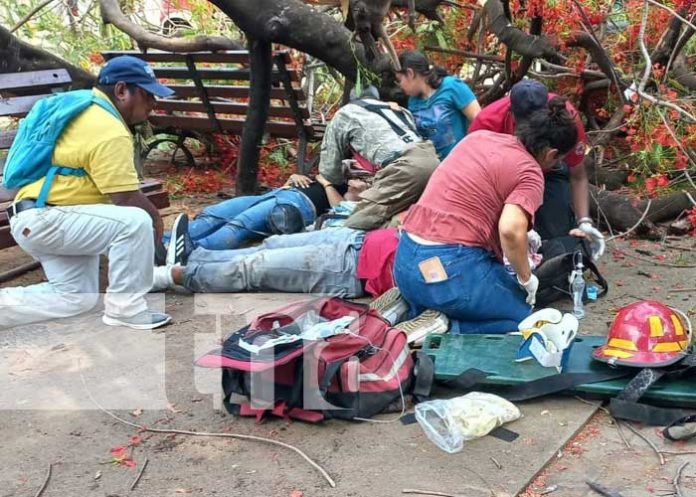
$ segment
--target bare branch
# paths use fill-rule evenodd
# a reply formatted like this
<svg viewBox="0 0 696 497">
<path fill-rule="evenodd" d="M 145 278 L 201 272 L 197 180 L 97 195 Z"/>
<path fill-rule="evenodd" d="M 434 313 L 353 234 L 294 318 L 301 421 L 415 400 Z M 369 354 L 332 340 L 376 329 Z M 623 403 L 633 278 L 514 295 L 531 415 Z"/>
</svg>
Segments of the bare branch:
<svg viewBox="0 0 696 497">
<path fill-rule="evenodd" d="M 639 92 L 644 92 L 645 88 L 650 77 L 652 66 L 652 62 L 645 43 L 645 34 L 647 23 L 649 9 L 648 0 L 644 0 L 643 14 L 639 31 L 639 41 L 641 52 L 645 60 L 646 64 L 642 78 L 638 88 Z"/>
<path fill-rule="evenodd" d="M 173 52 L 215 51 L 224 50 L 239 50 L 244 48 L 241 44 L 225 37 L 219 36 L 197 36 L 193 38 L 169 38 L 152 33 L 135 24 L 122 12 L 117 0 L 100 0 L 101 13 L 105 23 L 111 24 L 134 39 L 142 50 L 153 48 Z"/>
<path fill-rule="evenodd" d="M 38 5 L 24 16 L 21 20 L 16 23 L 15 26 L 10 29 L 10 33 L 14 33 L 16 31 L 33 17 L 37 13 L 55 0 L 45 0 Z"/>
<path fill-rule="evenodd" d="M 669 7 L 654 0 L 647 0 L 647 2 L 665 10 L 669 12 L 675 17 L 679 19 L 684 23 L 689 26 L 696 31 L 696 26 L 691 22 L 678 14 L 676 11 Z"/>
</svg>

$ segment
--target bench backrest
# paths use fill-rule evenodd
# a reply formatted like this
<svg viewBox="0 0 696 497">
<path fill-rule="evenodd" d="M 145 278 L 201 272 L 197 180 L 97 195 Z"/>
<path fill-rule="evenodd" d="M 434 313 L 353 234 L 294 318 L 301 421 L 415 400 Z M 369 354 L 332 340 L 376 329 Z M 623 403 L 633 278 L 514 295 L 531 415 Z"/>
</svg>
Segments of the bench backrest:
<svg viewBox="0 0 696 497">
<path fill-rule="evenodd" d="M 131 55 L 142 59 L 151 64 L 156 76 L 176 92 L 172 98 L 159 100 L 156 112 L 148 119 L 155 128 L 176 130 L 180 129 L 197 131 L 206 133 L 223 132 L 241 133 L 248 107 L 250 71 L 249 51 L 196 52 L 187 54 L 156 51 L 141 52 L 135 51 L 102 52 L 106 60 L 119 55 Z M 299 76 L 289 65 L 291 61 L 287 50 L 273 53 L 274 65 L 272 76 L 271 104 L 265 130 L 272 135 L 285 138 L 297 138 L 303 132 L 309 140 L 314 138 L 309 113 L 304 105 L 306 97 L 298 86 Z"/>
<path fill-rule="evenodd" d="M 50 95 L 57 90 L 65 90 L 71 85 L 71 78 L 66 69 L 56 69 L 17 73 L 0 74 L 0 117 L 24 117 L 29 111 L 35 102 Z M 15 130 L 0 131 L 0 150 L 9 149 L 16 134 Z"/>
</svg>

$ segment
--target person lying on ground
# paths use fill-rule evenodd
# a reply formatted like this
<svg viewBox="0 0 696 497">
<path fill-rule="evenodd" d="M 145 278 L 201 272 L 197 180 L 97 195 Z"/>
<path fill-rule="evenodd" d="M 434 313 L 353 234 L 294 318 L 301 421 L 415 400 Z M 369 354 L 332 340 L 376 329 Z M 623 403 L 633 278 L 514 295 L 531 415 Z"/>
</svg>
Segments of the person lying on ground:
<svg viewBox="0 0 696 497">
<path fill-rule="evenodd" d="M 158 83 L 151 68 L 141 60 L 127 55 L 110 59 L 102 68 L 93 91 L 93 103 L 70 121 L 57 140 L 53 153 L 53 163 L 65 166 L 50 182 L 45 208 L 37 206 L 46 178 L 30 183 L 19 190 L 9 211 L 11 232 L 20 247 L 40 262 L 48 281 L 37 285 L 0 289 L 0 327 L 12 326 L 80 314 L 93 308 L 99 300 L 99 263 L 101 255 L 109 255 L 109 285 L 106 292 L 103 320 L 105 324 L 141 329 L 157 328 L 171 321 L 168 315 L 150 311 L 144 298 L 151 286 L 155 241 L 162 238 L 163 224 L 157 209 L 139 189 L 139 182 L 134 163 L 134 144 L 130 127 L 145 121 L 156 104 L 155 97 L 170 97 L 174 91 Z M 24 145 L 17 141 L 12 147 Z"/>
<path fill-rule="evenodd" d="M 167 238 L 171 238 L 175 241 L 168 244 L 166 264 L 185 263 L 188 253 L 197 247 L 213 250 L 227 250 L 239 248 L 242 244 L 262 239 L 272 233 L 272 220 L 270 216 L 274 208 L 280 204 L 296 208 L 285 210 L 282 226 L 274 226 L 283 233 L 298 232 L 314 222 L 317 217 L 347 202 L 343 207 L 347 210 L 353 210 L 361 192 L 368 188 L 367 182 L 360 179 L 349 179 L 347 184 L 339 186 L 333 185 L 320 174 L 314 179 L 298 174 L 292 174 L 283 187 L 274 189 L 262 195 L 236 197 L 205 208 L 193 221 L 189 222 L 186 214 L 180 214 L 175 220 L 171 233 Z"/>
<path fill-rule="evenodd" d="M 571 235 L 582 235 L 590 241 L 595 261 L 603 254 L 605 247 L 604 236 L 594 226 L 589 214 L 589 182 L 584 164 L 586 141 L 585 129 L 579 114 L 570 102 L 566 100 L 566 108 L 574 118 L 576 124 L 578 139 L 573 148 L 557 166 L 544 174 L 545 183 L 543 204 L 535 214 L 535 229 L 544 240 Z M 530 116 L 533 111 L 545 107 L 558 96 L 549 92 L 543 84 L 534 80 L 524 80 L 513 86 L 509 95 L 494 102 L 482 109 L 470 127 L 470 132 L 481 129 L 485 129 L 501 133 L 514 134 L 516 123 Z"/>
<path fill-rule="evenodd" d="M 542 203 L 543 191 L 543 171 L 552 168 L 574 147 L 577 140 L 576 126 L 563 101 L 558 101 L 547 108 L 536 111 L 517 125 L 516 136 L 478 130 L 466 136 L 437 169 L 421 198 L 409 211 L 406 217 L 395 260 L 394 275 L 396 283 L 415 315 L 426 308 L 441 311 L 454 321 L 453 329 L 462 332 L 494 333 L 516 330 L 519 322 L 530 314 L 539 283 L 531 271 L 528 260 L 528 231 L 533 224 L 534 214 Z M 516 273 L 516 278 L 507 273 L 503 264 L 503 253 Z"/>
<path fill-rule="evenodd" d="M 321 147 L 319 173 L 334 185 L 342 185 L 347 181 L 342 164 L 345 159 L 354 159 L 366 168 L 376 171 L 372 186 L 361 194 L 359 203 L 344 225 L 352 228 L 367 230 L 381 227 L 396 214 L 406 209 L 418 199 L 439 162 L 433 145 L 418 135 L 413 118 L 409 112 L 396 104 L 379 101 L 379 91 L 370 85 L 359 94 L 354 91 L 350 102 L 339 109 L 326 128 Z"/>
<path fill-rule="evenodd" d="M 228 292 L 273 291 L 295 293 L 312 293 L 334 295 L 347 298 L 360 297 L 367 293 L 376 297 L 394 286 L 392 275 L 393 260 L 398 240 L 396 229 L 383 229 L 370 232 L 341 227 L 301 233 L 270 236 L 258 246 L 233 250 L 210 250 L 200 247 L 192 252 L 185 266 L 171 265 L 156 267 L 153 291 L 161 290 L 178 285 L 197 293 Z"/>
<path fill-rule="evenodd" d="M 399 85 L 404 93 L 409 96 L 408 108 L 415 118 L 419 134 L 433 143 L 441 161 L 445 158 L 459 141 L 466 135 L 470 122 L 474 120 L 481 108 L 474 94 L 467 84 L 455 76 L 449 75 L 444 68 L 431 64 L 425 55 L 418 51 L 407 51 L 398 56 L 402 69 L 396 75 Z"/>
</svg>

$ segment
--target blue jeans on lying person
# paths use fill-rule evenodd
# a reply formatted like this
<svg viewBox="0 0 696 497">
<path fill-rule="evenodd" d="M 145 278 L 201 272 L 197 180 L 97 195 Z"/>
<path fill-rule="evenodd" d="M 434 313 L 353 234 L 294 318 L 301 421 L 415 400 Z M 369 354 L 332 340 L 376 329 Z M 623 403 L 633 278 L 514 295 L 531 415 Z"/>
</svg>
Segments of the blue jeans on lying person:
<svg viewBox="0 0 696 497">
<path fill-rule="evenodd" d="M 296 206 L 302 214 L 305 226 L 314 223 L 316 216 L 315 208 L 307 196 L 297 190 L 279 188 L 258 196 L 246 196 L 233 198 L 205 208 L 194 220 L 189 223 L 189 234 L 195 246 L 211 250 L 222 250 L 239 248 L 242 243 L 264 238 L 265 233 L 270 234 L 267 220 L 269 214 L 276 204 L 290 204 Z"/>
<path fill-rule="evenodd" d="M 184 286 L 195 293 L 218 292 L 275 291 L 297 293 L 310 293 L 353 298 L 363 296 L 362 282 L 357 278 L 357 266 L 358 256 L 364 240 L 365 232 L 346 228 L 328 228 L 316 231 L 268 237 L 258 246 L 233 250 L 210 250 L 198 248 L 192 252 L 184 272 Z"/>
<path fill-rule="evenodd" d="M 421 245 L 405 234 L 400 239 L 395 259 L 394 272 L 395 281 L 403 296 L 410 303 L 412 317 L 428 309 L 439 310 L 449 317 L 452 323 L 451 331 L 455 333 L 504 333 L 517 330 L 518 323 L 531 314 L 531 307 L 525 302 L 526 294 L 490 251 L 477 247 L 470 247 L 458 244 L 438 245 Z M 444 281 L 426 283 L 418 264 L 434 257 L 439 258 L 448 278 Z"/>
</svg>

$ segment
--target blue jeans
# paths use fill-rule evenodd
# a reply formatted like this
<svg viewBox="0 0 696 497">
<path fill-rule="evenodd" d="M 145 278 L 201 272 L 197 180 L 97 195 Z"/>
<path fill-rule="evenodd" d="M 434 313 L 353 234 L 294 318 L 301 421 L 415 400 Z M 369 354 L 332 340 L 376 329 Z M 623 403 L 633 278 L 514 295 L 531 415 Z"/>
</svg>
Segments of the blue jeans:
<svg viewBox="0 0 696 497">
<path fill-rule="evenodd" d="M 358 255 L 363 243 L 364 232 L 347 228 L 328 228 L 323 230 L 287 235 L 278 235 L 267 238 L 260 246 L 234 250 L 209 250 L 198 248 L 192 252 L 184 272 L 184 286 L 193 292 L 224 292 L 271 291 L 326 294 L 349 298 L 363 296 L 362 282 L 356 277 Z"/>
<path fill-rule="evenodd" d="M 431 308 L 447 315 L 452 321 L 452 332 L 467 333 L 505 333 L 517 330 L 518 323 L 531 314 L 531 307 L 525 302 L 526 294 L 493 255 L 485 249 L 455 244 L 429 246 L 416 243 L 405 233 L 400 239 L 395 259 L 394 275 L 397 286 L 410 305 L 412 316 Z M 426 283 L 419 268 L 419 262 L 438 256 L 447 274 L 447 281 Z"/>
<path fill-rule="evenodd" d="M 279 188 L 259 196 L 248 196 L 233 198 L 205 208 L 189 225 L 189 234 L 195 246 L 213 250 L 237 249 L 242 243 L 262 239 L 270 229 L 267 222 L 268 215 L 276 204 L 290 204 L 296 206 L 302 213 L 305 226 L 313 223 L 316 217 L 315 209 L 309 198 L 297 190 Z"/>
</svg>

